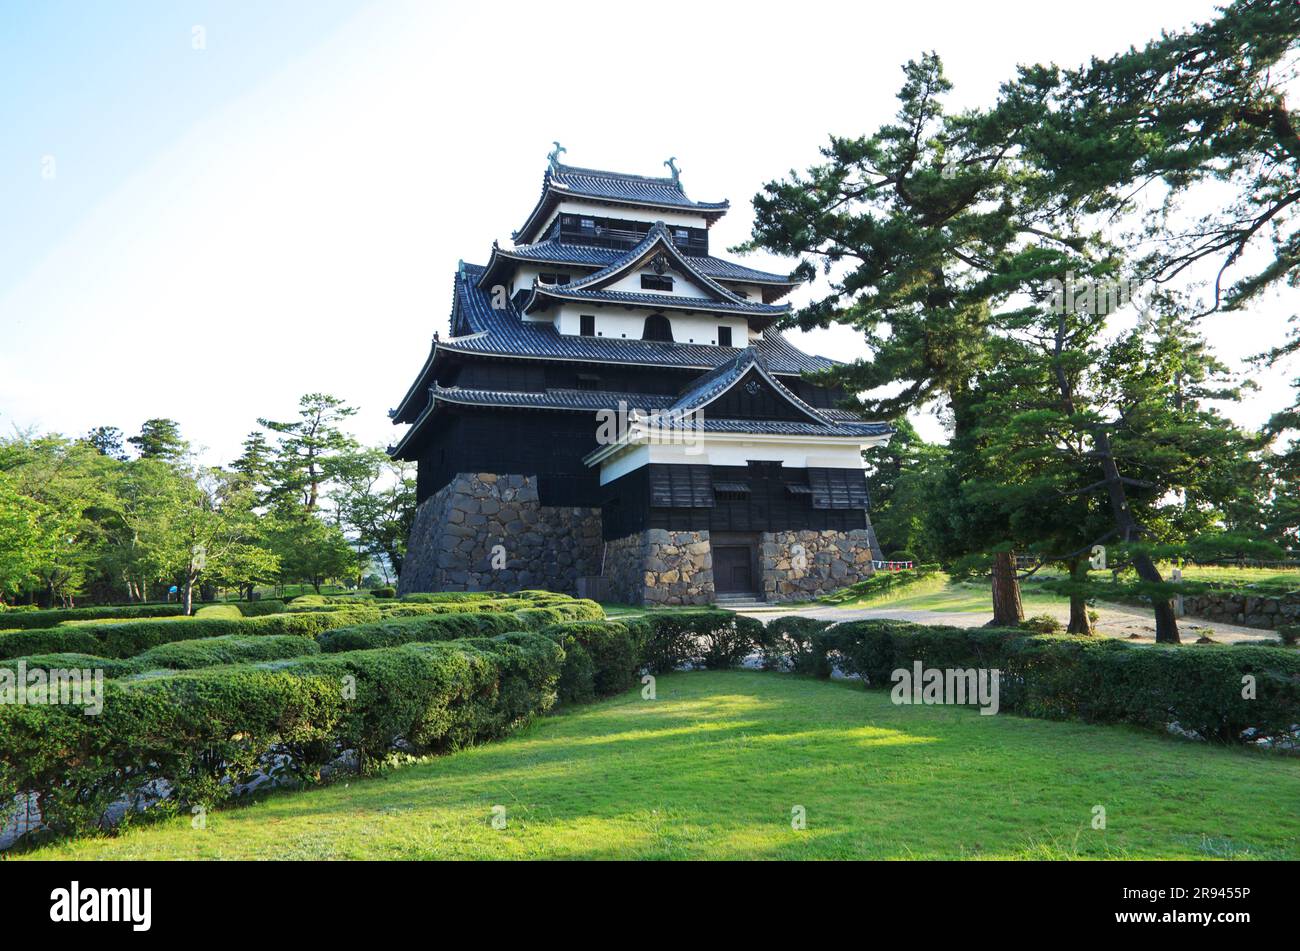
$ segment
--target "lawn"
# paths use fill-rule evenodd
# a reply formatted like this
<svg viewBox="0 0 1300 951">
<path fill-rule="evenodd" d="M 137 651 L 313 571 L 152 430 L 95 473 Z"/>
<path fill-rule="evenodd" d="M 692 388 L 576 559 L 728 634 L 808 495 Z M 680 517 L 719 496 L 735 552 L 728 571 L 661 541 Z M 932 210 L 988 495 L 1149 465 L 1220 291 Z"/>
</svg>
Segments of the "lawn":
<svg viewBox="0 0 1300 951">
<path fill-rule="evenodd" d="M 509 739 L 362 779 L 302 792 L 277 792 L 252 805 L 216 811 L 200 831 L 186 818 L 136 828 L 121 836 L 48 847 L 21 858 L 136 859 L 448 859 L 455 858 L 798 859 L 825 858 L 1300 858 L 1300 760 L 1255 750 L 1197 744 L 1125 728 L 981 715 L 969 708 L 894 706 L 887 693 L 769 672 L 685 672 L 658 678 L 656 700 L 643 700 L 640 691 L 545 718 Z M 804 808 L 807 829 L 791 829 L 792 809 Z M 1096 806 L 1105 807 L 1106 829 L 1092 828 Z M 504 828 L 493 828 L 493 807 L 504 806 Z"/>
</svg>

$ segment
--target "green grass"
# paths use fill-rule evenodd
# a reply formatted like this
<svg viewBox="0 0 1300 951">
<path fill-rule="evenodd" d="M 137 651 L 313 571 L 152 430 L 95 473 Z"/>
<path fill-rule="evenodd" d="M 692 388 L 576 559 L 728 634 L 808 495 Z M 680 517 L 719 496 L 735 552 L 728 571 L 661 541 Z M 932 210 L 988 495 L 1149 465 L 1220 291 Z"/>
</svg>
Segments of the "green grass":
<svg viewBox="0 0 1300 951">
<path fill-rule="evenodd" d="M 890 609 L 928 611 L 948 613 L 992 612 L 991 584 L 987 582 L 968 582 L 948 582 L 942 586 L 922 594 L 912 595 L 909 589 L 904 589 L 904 596 L 889 602 Z M 1068 598 L 1041 591 L 1027 584 L 1021 588 L 1022 602 L 1027 615 L 1040 610 L 1068 604 Z M 855 605 L 844 604 L 839 606 L 847 608 Z"/>
<path fill-rule="evenodd" d="M 894 706 L 885 692 L 779 674 L 732 670 L 660 676 L 657 701 L 642 700 L 639 692 L 546 718 L 509 739 L 362 779 L 306 791 L 273 793 L 254 804 L 212 812 L 203 831 L 192 829 L 189 817 L 136 828 L 120 836 L 47 847 L 25 857 L 48 859 L 405 859 L 614 858 L 637 859 L 988 858 L 1300 858 L 1300 760 L 1254 750 L 1196 744 L 1125 728 L 982 715 L 970 708 Z M 793 807 L 806 809 L 807 829 L 791 829 Z M 1091 828 L 1096 805 L 1106 808 L 1106 830 Z M 492 807 L 505 807 L 506 828 L 492 828 Z"/>
<path fill-rule="evenodd" d="M 892 585 L 882 590 L 871 590 L 871 579 L 822 598 L 818 600 L 841 608 L 855 609 L 894 603 L 907 599 L 912 599 L 946 590 L 950 580 L 946 573 L 938 571 L 923 575 L 910 571 L 905 573 L 899 573 Z M 862 593 L 855 597 L 859 589 Z M 991 593 L 989 607 L 991 611 Z"/>
</svg>

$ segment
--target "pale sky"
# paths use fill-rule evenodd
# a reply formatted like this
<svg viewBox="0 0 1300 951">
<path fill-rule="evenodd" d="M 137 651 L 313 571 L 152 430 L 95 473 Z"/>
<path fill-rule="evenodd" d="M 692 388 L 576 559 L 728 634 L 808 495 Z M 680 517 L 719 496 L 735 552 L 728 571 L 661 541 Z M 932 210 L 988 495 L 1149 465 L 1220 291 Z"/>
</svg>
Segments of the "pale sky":
<svg viewBox="0 0 1300 951">
<path fill-rule="evenodd" d="M 715 250 L 748 237 L 752 196 L 764 182 L 814 162 L 827 133 L 862 134 L 893 116 L 902 62 L 932 48 L 943 56 L 957 105 L 986 101 L 1020 61 L 1082 62 L 1212 15 L 1212 3 L 1096 0 L 1082 7 L 1029 2 L 793 3 L 578 3 L 294 2 L 10 2 L 0 13 L 0 425 L 79 433 L 102 424 L 133 432 L 149 416 L 172 416 L 212 462 L 229 462 L 258 416 L 289 417 L 303 392 L 328 391 L 361 408 L 353 428 L 367 443 L 393 443 L 401 433 L 387 418 L 426 356 L 433 330 L 445 331 L 456 261 L 485 263 L 494 237 L 506 244 L 537 198 L 551 140 L 562 141 L 573 164 L 653 174 L 675 155 L 689 196 L 701 200 L 731 199 L 732 211 L 713 230 Z M 1205 330 L 1230 364 L 1279 340 L 1300 291 L 1275 294 L 1250 314 L 1212 319 Z M 1291 401 L 1286 369 L 1257 378 L 1266 388 L 1233 416 L 1252 426 Z M 866 352 L 851 329 L 790 335 L 806 350 L 845 360 Z M 753 265 L 782 271 L 790 263 L 754 256 Z"/>
</svg>

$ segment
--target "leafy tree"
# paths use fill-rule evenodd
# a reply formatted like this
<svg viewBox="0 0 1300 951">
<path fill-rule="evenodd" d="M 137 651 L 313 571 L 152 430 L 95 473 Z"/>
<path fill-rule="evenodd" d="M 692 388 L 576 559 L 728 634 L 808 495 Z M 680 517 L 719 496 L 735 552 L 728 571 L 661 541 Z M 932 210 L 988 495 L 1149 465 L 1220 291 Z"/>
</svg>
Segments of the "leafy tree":
<svg viewBox="0 0 1300 951">
<path fill-rule="evenodd" d="M 11 484 L 8 476 L 0 471 L 0 601 L 26 590 L 38 580 L 41 563 L 41 552 L 50 544 L 42 528 L 42 506 L 20 492 Z"/>
<path fill-rule="evenodd" d="M 1237 0 L 1222 8 L 1217 19 L 1179 32 L 1169 32 L 1141 47 L 1065 72 L 1039 67 L 1023 70 L 1018 82 L 1036 96 L 1046 93 L 1051 105 L 1024 141 L 1030 160 L 1052 178 L 1050 187 L 1065 201 L 1118 220 L 1139 219 L 1130 232 L 1134 245 L 1150 249 L 1139 259 L 1141 277 L 1162 285 L 1180 281 L 1201 264 L 1214 268 L 1210 297 L 1201 310 L 1240 309 L 1274 283 L 1295 276 L 1300 257 L 1300 121 L 1285 97 L 1296 76 L 1296 53 L 1300 48 L 1300 6 L 1291 0 Z M 1268 248 L 1262 265 L 1237 278 L 1232 276 L 1252 259 L 1246 253 L 1251 247 Z M 1184 200 L 1194 192 L 1208 212 L 1190 218 L 1184 214 Z"/>
<path fill-rule="evenodd" d="M 946 490 L 948 453 L 944 446 L 926 443 L 906 418 L 895 422 L 896 433 L 887 445 L 863 451 L 867 469 L 868 490 L 872 511 L 872 523 L 882 550 L 886 552 L 904 550 L 914 553 L 922 563 L 936 562 L 948 555 L 947 494 Z"/>
<path fill-rule="evenodd" d="M 269 488 L 273 462 L 274 450 L 263 431 L 253 431 L 248 434 L 243 443 L 241 455 L 230 466 L 231 470 L 241 476 L 248 487 L 260 493 L 260 497 L 264 498 Z"/>
<path fill-rule="evenodd" d="M 123 434 L 119 428 L 111 426 L 100 426 L 89 431 L 83 439 L 102 455 L 122 462 L 128 458 L 123 443 Z"/>
<path fill-rule="evenodd" d="M 1083 255 L 1087 241 L 1060 219 L 1059 210 L 1018 161 L 1017 141 L 1040 113 L 1041 100 L 1024 99 L 1021 88 L 1011 89 L 997 110 L 948 115 L 940 100 L 951 87 L 935 53 L 906 64 L 897 120 L 867 137 L 830 139 L 821 165 L 766 186 L 754 200 L 756 219 L 752 238 L 741 250 L 759 248 L 802 259 L 795 273 L 810 280 L 826 273 L 830 289 L 794 317 L 803 329 L 843 322 L 861 331 L 872 356 L 828 373 L 829 380 L 866 395 L 858 407 L 867 414 L 889 419 L 938 399 L 951 411 L 955 445 L 967 446 L 972 427 L 970 388 L 988 363 L 995 336 L 1033 318 L 1016 299 L 1054 274 L 1108 272 L 1114 265 L 1103 257 Z M 1023 618 L 1010 547 L 994 544 L 994 622 L 1013 625 Z M 1003 526 L 971 526 L 970 541 L 986 543 L 1006 534 Z"/>
<path fill-rule="evenodd" d="M 339 424 L 358 411 L 338 398 L 322 393 L 305 394 L 299 401 L 299 419 L 286 422 L 259 419 L 260 425 L 280 436 L 268 472 L 271 502 L 283 510 L 309 514 L 316 511 L 322 494 L 322 486 L 335 479 L 359 447 L 355 439 L 341 430 Z"/>
<path fill-rule="evenodd" d="M 265 532 L 267 543 L 280 560 L 279 576 L 282 583 L 308 582 L 319 592 L 322 584 L 332 578 L 352 578 L 357 572 L 361 560 L 338 525 L 330 524 L 313 515 L 281 515 L 272 516 Z"/>
<path fill-rule="evenodd" d="M 179 462 L 189 451 L 189 445 L 180 435 L 179 423 L 169 418 L 153 418 L 145 421 L 138 436 L 129 437 L 126 441 L 136 448 L 141 458 L 157 459 L 169 462 Z"/>
<path fill-rule="evenodd" d="M 249 491 L 227 473 L 217 469 L 199 468 L 192 471 L 177 471 L 172 473 L 166 494 L 155 505 L 141 538 L 158 579 L 176 578 L 186 615 L 193 612 L 193 589 L 201 577 L 244 580 L 273 573 L 276 567 L 275 555 L 254 543 L 258 537 Z"/>
<path fill-rule="evenodd" d="M 350 464 L 342 468 L 338 477 L 338 487 L 331 495 L 340 525 L 354 538 L 360 551 L 378 560 L 386 574 L 390 568 L 400 575 L 416 507 L 416 484 L 414 466 L 410 463 L 392 460 L 384 450 L 372 448 L 356 453 Z"/>
</svg>

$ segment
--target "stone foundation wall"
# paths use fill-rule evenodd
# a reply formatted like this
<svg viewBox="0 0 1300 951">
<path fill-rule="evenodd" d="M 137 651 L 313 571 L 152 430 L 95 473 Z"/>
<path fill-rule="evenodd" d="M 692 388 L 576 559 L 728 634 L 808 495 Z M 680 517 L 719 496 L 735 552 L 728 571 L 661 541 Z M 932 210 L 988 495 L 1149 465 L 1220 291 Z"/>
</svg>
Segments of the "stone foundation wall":
<svg viewBox="0 0 1300 951">
<path fill-rule="evenodd" d="M 714 599 L 712 556 L 708 531 L 693 532 L 650 529 L 608 542 L 605 555 L 605 574 L 611 599 L 639 605 L 678 605 L 711 604 Z"/>
<path fill-rule="evenodd" d="M 1214 595 L 1184 596 L 1183 603 L 1185 615 L 1250 627 L 1272 629 L 1286 625 L 1300 623 L 1300 593 L 1294 593 L 1281 597 Z"/>
<path fill-rule="evenodd" d="M 576 595 L 579 576 L 599 574 L 602 549 L 600 508 L 541 506 L 535 477 L 515 474 L 462 473 L 419 506 L 415 516 L 398 592 L 512 590 L 538 588 Z"/>
<path fill-rule="evenodd" d="M 869 576 L 873 573 L 872 532 L 865 528 L 846 531 L 826 531 L 804 530 L 763 533 L 761 537 L 761 560 L 764 598 L 772 602 L 804 599 L 826 594 Z"/>
</svg>

